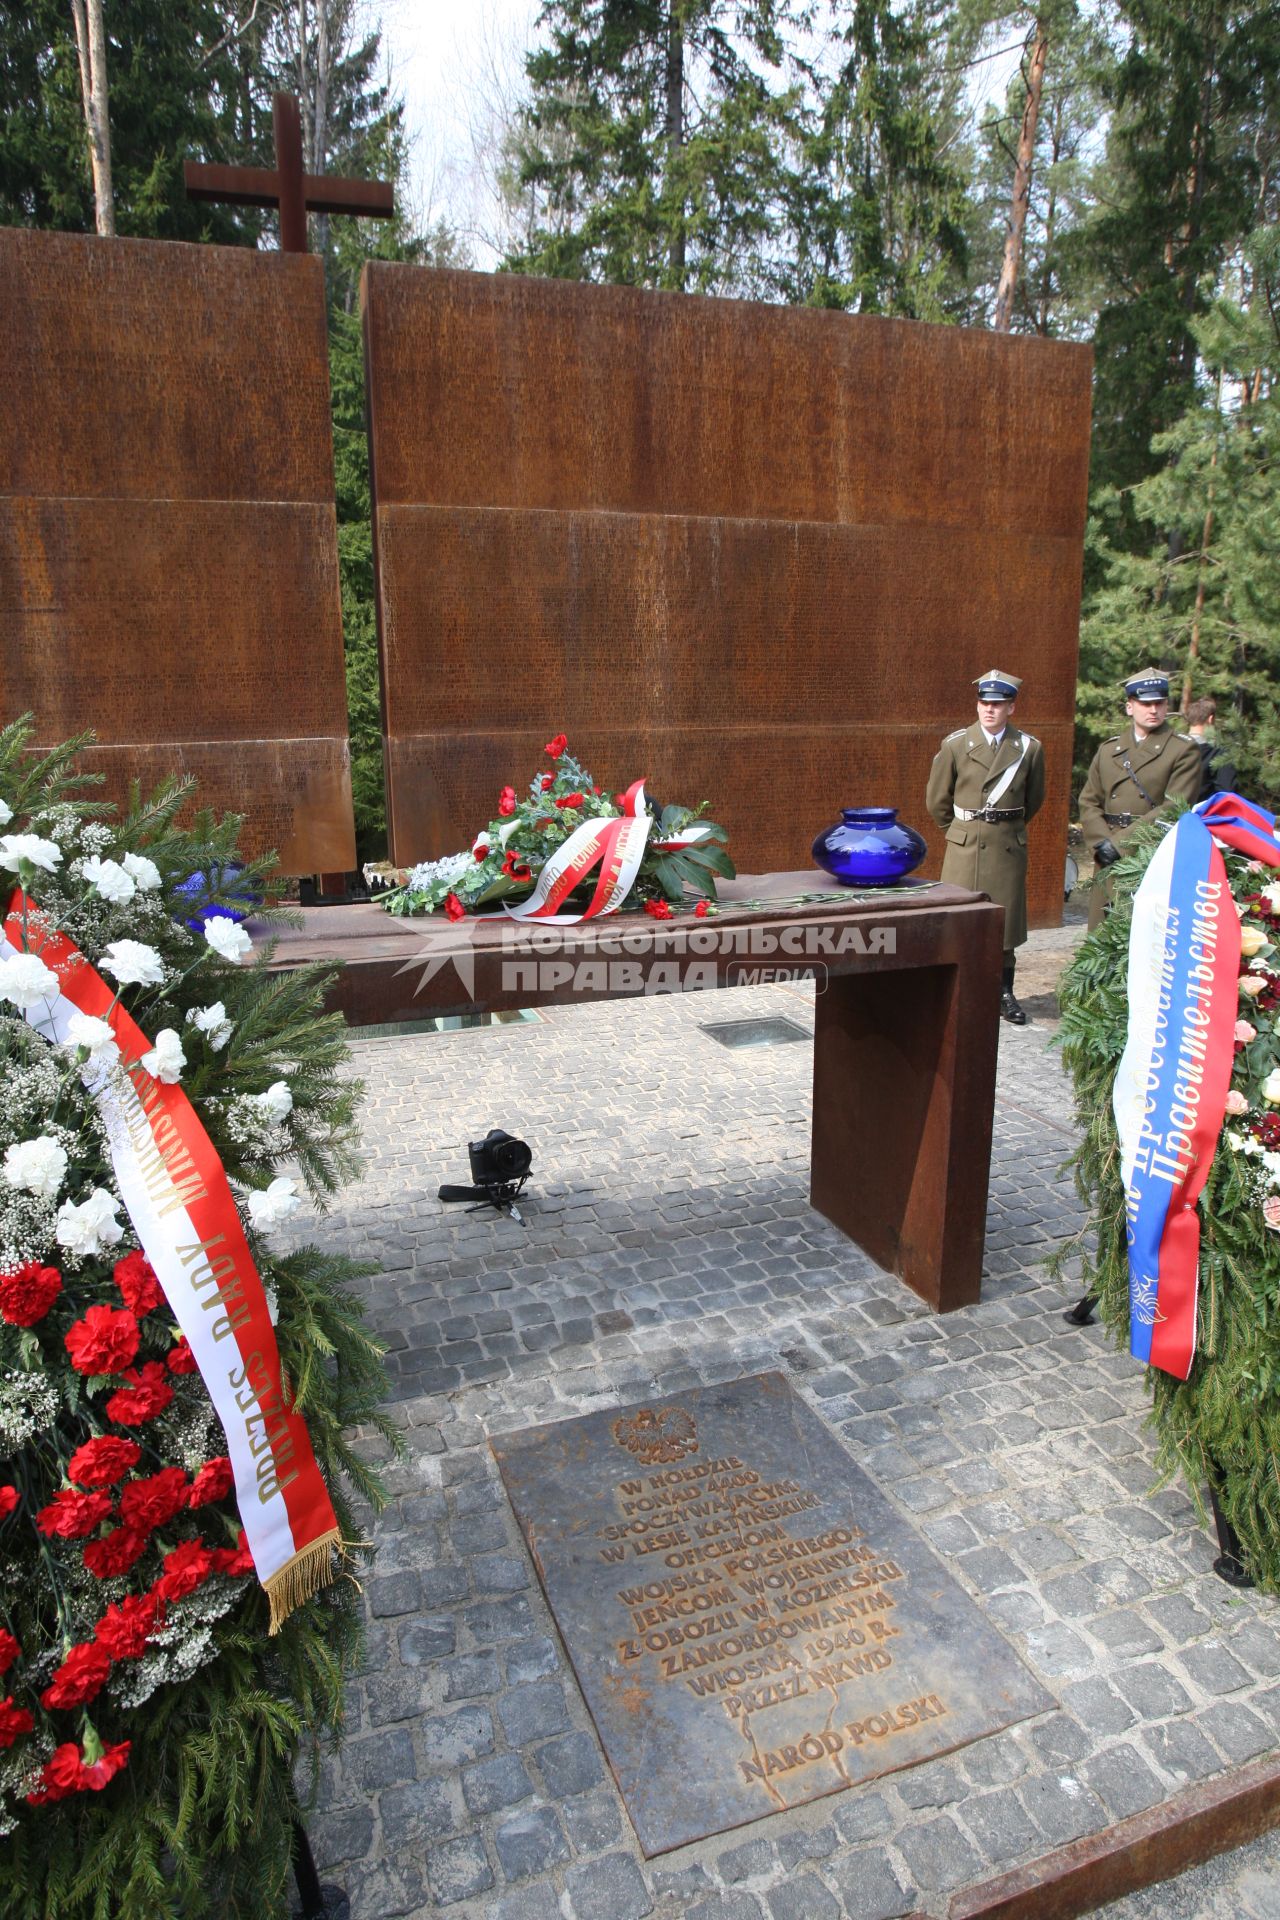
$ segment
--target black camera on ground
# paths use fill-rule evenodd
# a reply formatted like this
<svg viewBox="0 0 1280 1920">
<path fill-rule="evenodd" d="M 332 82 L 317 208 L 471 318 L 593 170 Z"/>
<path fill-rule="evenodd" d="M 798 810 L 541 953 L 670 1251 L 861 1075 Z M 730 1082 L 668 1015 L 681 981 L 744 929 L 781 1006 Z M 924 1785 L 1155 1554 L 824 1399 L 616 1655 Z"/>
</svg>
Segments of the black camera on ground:
<svg viewBox="0 0 1280 1920">
<path fill-rule="evenodd" d="M 468 1148 L 472 1180 L 479 1186 L 505 1185 L 514 1182 L 522 1183 L 529 1176 L 532 1160 L 531 1149 L 527 1144 L 499 1128 L 494 1128 L 480 1141 L 470 1142 Z"/>
<path fill-rule="evenodd" d="M 443 1202 L 469 1202 L 473 1208 L 490 1206 L 520 1221 L 514 1202 L 530 1174 L 533 1153 L 527 1144 L 499 1128 L 492 1128 L 481 1141 L 469 1142 L 468 1149 L 473 1186 L 442 1185 L 437 1195 Z"/>
</svg>

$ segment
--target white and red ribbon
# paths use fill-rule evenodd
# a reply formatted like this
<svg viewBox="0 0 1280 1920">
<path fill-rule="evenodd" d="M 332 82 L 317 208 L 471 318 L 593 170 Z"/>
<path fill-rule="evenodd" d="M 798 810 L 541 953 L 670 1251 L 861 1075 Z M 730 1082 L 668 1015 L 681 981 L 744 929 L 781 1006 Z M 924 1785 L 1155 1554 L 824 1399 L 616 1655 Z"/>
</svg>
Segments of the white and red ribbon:
<svg viewBox="0 0 1280 1920">
<path fill-rule="evenodd" d="M 711 827 L 693 825 L 664 840 L 649 840 L 655 822 L 645 800 L 644 782 L 640 779 L 624 793 L 622 816 L 582 822 L 545 864 L 530 895 L 503 910 L 512 918 L 564 926 L 620 910 L 633 887 L 647 846 L 656 851 L 675 851 L 715 836 Z M 600 870 L 591 900 L 580 914 L 557 911 L 576 888 L 584 883 L 598 864 Z"/>
<path fill-rule="evenodd" d="M 0 959 L 30 950 L 58 977 L 58 995 L 27 1010 L 28 1023 L 53 1043 L 66 1042 L 71 1018 L 78 1012 L 109 1021 L 119 1046 L 120 1062 L 88 1071 L 86 1084 L 104 1120 L 117 1186 L 137 1236 L 189 1344 L 225 1434 L 240 1515 L 259 1580 L 270 1598 L 273 1633 L 297 1604 L 331 1580 L 339 1527 L 306 1430 L 285 1383 L 264 1289 L 221 1160 L 183 1088 L 154 1080 L 139 1063 L 152 1044 L 92 965 L 64 935 L 49 931 L 33 901 L 14 892 L 0 941 Z"/>
</svg>

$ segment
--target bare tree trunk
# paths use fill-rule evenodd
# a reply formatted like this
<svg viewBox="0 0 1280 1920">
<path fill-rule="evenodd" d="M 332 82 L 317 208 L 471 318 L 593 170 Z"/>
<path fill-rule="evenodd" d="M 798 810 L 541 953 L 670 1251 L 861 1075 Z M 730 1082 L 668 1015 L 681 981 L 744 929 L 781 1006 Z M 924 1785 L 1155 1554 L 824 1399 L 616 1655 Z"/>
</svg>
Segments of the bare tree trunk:
<svg viewBox="0 0 1280 1920">
<path fill-rule="evenodd" d="M 329 0 L 316 0 L 316 43 L 311 171 L 318 174 L 325 171 L 328 141 L 328 99 L 332 69 L 329 24 Z M 329 215 L 319 214 L 315 216 L 317 250 L 323 257 L 327 252 L 329 233 Z"/>
<path fill-rule="evenodd" d="M 994 331 L 1010 331 L 1022 251 L 1031 180 L 1037 122 L 1039 115 L 1048 45 L 1047 23 L 1038 17 L 1034 30 L 1034 40 L 1027 82 L 1027 96 L 1020 133 L 1015 169 L 1009 229 L 1006 240 L 993 322 Z"/>
<path fill-rule="evenodd" d="M 86 126 L 88 132 L 95 206 L 96 231 L 102 236 L 115 236 L 112 189 L 105 32 L 101 0 L 71 0 Z"/>
<path fill-rule="evenodd" d="M 1216 446 L 1211 457 L 1206 510 L 1203 522 L 1201 545 L 1197 559 L 1197 583 L 1192 622 L 1188 645 L 1187 667 L 1184 673 L 1180 709 L 1184 716 L 1189 709 L 1193 695 L 1193 672 L 1198 665 L 1203 612 L 1206 595 L 1207 558 L 1212 532 L 1214 512 L 1214 475 L 1218 462 L 1218 454 Z M 1219 369 L 1217 385 L 1217 411 L 1221 415 L 1223 376 Z"/>
<path fill-rule="evenodd" d="M 668 168 L 678 168 L 680 151 L 684 143 L 683 93 L 684 87 L 684 34 L 679 0 L 669 0 L 670 8 L 667 38 L 665 84 L 665 133 L 668 151 Z M 682 195 L 678 211 L 678 223 L 671 242 L 671 269 L 673 282 L 680 290 L 684 288 L 686 260 L 685 207 Z"/>
</svg>

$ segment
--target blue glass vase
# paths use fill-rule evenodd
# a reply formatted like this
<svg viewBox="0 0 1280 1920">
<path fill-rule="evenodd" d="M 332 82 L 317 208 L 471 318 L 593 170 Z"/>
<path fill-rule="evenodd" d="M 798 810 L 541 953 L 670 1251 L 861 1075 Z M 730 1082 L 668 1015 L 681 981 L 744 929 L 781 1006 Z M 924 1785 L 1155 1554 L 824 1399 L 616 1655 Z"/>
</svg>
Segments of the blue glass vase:
<svg viewBox="0 0 1280 1920">
<path fill-rule="evenodd" d="M 914 870 L 923 860 L 927 851 L 925 839 L 915 830 L 899 823 L 895 807 L 855 807 L 842 809 L 842 820 L 819 835 L 811 848 L 815 862 L 844 886 L 872 886 L 893 884 Z"/>
</svg>

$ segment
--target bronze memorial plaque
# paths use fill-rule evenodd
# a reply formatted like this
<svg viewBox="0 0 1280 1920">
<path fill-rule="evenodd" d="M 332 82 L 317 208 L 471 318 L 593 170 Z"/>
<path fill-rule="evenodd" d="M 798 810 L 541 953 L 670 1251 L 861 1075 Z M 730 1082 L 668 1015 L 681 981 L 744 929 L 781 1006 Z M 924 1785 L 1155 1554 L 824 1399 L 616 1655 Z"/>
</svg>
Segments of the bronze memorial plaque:
<svg viewBox="0 0 1280 1920">
<path fill-rule="evenodd" d="M 644 1852 L 651 1856 L 957 1748 L 1056 1705 L 926 1545 L 776 1372 L 494 1438 L 490 1445 Z"/>
</svg>

